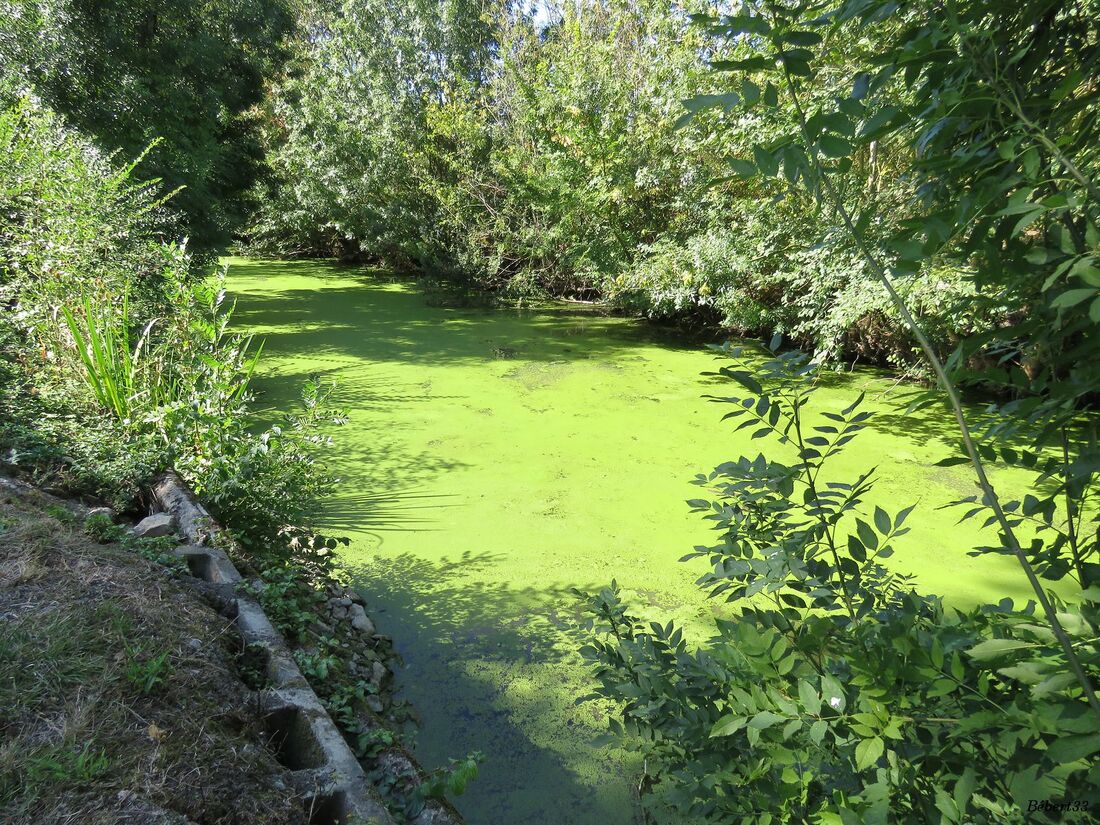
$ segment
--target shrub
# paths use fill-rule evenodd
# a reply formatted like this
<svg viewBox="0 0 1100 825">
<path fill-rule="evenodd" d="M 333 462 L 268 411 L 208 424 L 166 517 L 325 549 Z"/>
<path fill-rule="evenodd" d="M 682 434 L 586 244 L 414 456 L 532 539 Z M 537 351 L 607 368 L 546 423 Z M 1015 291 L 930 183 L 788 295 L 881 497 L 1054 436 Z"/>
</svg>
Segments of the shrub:
<svg viewBox="0 0 1100 825">
<path fill-rule="evenodd" d="M 167 241 L 172 222 L 154 187 L 134 179 L 135 163 L 117 166 L 43 107 L 26 100 L 0 115 L 0 142 L 6 163 L 0 164 L 0 289 L 8 309 L 0 318 L 0 367 L 10 379 L 0 392 L 3 409 L 0 438 L 10 461 L 34 470 L 59 487 L 102 496 L 120 510 L 129 506 L 145 481 L 164 468 L 174 465 L 251 549 L 286 548 L 311 517 L 316 501 L 333 482 L 312 457 L 326 442 L 319 427 L 340 419 L 328 410 L 329 389 L 311 383 L 304 390 L 304 411 L 278 426 L 261 428 L 249 406 L 248 385 L 261 349 L 228 329 L 232 316 L 218 272 L 199 279 L 185 246 Z"/>
</svg>

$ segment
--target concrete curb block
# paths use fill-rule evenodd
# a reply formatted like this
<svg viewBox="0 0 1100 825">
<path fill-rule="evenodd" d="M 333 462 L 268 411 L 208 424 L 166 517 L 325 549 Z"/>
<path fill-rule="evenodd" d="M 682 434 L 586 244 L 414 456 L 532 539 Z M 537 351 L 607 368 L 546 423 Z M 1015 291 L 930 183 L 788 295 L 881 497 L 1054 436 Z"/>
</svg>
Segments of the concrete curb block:
<svg viewBox="0 0 1100 825">
<path fill-rule="evenodd" d="M 236 585 L 244 580 L 223 550 L 205 544 L 215 538 L 221 529 L 178 475 L 168 471 L 152 487 L 158 505 L 175 519 L 178 531 L 190 544 L 179 547 L 173 552 L 186 562 L 193 576 L 216 586 L 221 585 L 245 645 L 264 648 L 266 673 L 272 687 L 260 692 L 269 736 L 278 759 L 291 770 L 294 787 L 310 801 L 310 825 L 335 825 L 357 820 L 374 825 L 394 825 L 394 821 L 369 782 L 361 765 L 294 661 L 287 645 L 257 602 L 236 592 Z"/>
</svg>

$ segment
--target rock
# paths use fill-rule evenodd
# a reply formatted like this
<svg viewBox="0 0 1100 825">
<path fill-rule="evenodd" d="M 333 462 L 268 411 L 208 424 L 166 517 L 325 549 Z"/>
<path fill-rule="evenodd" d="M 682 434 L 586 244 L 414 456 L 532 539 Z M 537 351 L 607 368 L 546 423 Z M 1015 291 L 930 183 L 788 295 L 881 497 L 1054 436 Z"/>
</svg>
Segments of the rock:
<svg viewBox="0 0 1100 825">
<path fill-rule="evenodd" d="M 377 714 L 381 714 L 385 708 L 382 701 L 377 695 L 368 695 L 365 700 L 365 703 L 370 710 Z"/>
<path fill-rule="evenodd" d="M 215 534 L 219 533 L 221 529 L 182 479 L 172 470 L 163 473 L 153 485 L 152 490 L 155 499 L 166 514 L 172 514 L 175 519 L 174 527 L 191 543 L 197 545 L 207 545 Z"/>
<path fill-rule="evenodd" d="M 375 632 L 375 628 L 372 621 L 366 615 L 361 605 L 353 604 L 349 609 L 349 614 L 351 618 L 351 623 L 354 628 L 365 635 L 372 636 Z"/>
<path fill-rule="evenodd" d="M 174 535 L 175 529 L 174 518 L 166 513 L 159 513 L 144 518 L 134 526 L 133 531 L 134 535 L 140 538 L 150 538 Z"/>
<path fill-rule="evenodd" d="M 196 652 L 200 650 L 204 646 L 201 640 L 197 638 L 190 638 L 186 643 L 187 647 Z"/>
<path fill-rule="evenodd" d="M 110 507 L 96 507 L 88 510 L 86 514 L 86 519 L 105 517 L 113 522 L 114 520 L 114 514 Z"/>
<path fill-rule="evenodd" d="M 352 599 L 345 596 L 338 599 L 337 601 L 339 605 L 346 608 L 352 606 Z"/>
<path fill-rule="evenodd" d="M 370 682 L 379 688 L 389 672 L 380 661 L 376 661 L 372 664 Z"/>
</svg>

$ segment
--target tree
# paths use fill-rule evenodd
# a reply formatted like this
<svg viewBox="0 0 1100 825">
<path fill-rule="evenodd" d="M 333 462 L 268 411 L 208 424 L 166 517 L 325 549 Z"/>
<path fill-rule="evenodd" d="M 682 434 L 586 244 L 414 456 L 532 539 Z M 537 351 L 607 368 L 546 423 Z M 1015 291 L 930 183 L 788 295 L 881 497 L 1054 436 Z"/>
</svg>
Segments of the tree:
<svg viewBox="0 0 1100 825">
<path fill-rule="evenodd" d="M 181 189 L 173 198 L 194 249 L 209 252 L 225 246 L 250 210 L 247 193 L 263 170 L 255 107 L 263 97 L 266 82 L 277 73 L 286 39 L 295 23 L 286 0 L 206 0 L 141 0 L 137 2 L 86 0 L 9 0 L 0 7 L 0 63 L 5 64 L 9 90 L 34 92 L 108 152 L 119 150 L 129 159 L 156 142 L 142 166 L 143 175 L 161 179 L 165 190 Z"/>
</svg>

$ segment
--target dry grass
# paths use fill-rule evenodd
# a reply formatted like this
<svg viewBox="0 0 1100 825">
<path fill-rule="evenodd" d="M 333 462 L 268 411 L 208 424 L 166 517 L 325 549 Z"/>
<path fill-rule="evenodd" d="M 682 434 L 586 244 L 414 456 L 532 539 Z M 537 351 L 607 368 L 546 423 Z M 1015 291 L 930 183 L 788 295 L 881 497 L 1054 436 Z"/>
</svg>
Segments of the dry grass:
<svg viewBox="0 0 1100 825">
<path fill-rule="evenodd" d="M 26 823 L 306 823 L 303 805 L 286 783 L 286 771 L 265 747 L 253 695 L 241 681 L 237 663 L 237 639 L 228 621 L 217 614 L 185 580 L 172 578 L 164 569 L 120 547 L 93 543 L 73 516 L 41 495 L 22 495 L 0 487 L 0 823 Z"/>
</svg>

